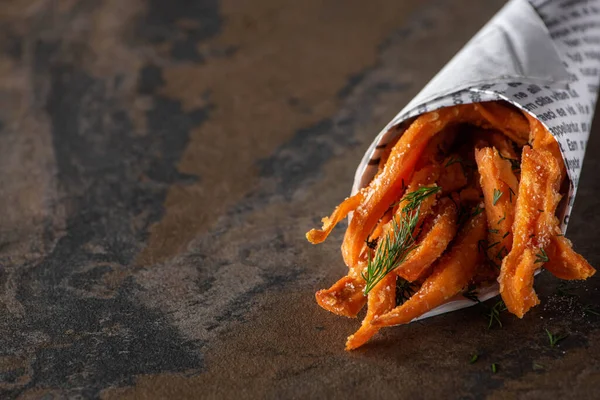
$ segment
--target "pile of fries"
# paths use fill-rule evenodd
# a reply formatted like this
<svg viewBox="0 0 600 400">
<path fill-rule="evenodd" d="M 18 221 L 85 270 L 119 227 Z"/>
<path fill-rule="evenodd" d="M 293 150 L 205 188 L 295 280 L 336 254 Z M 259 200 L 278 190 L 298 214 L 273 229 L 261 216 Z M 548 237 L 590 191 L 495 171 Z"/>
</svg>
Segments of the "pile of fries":
<svg viewBox="0 0 600 400">
<path fill-rule="evenodd" d="M 378 172 L 369 185 L 342 202 L 329 217 L 323 218 L 323 228 L 306 233 L 307 239 L 314 244 L 324 241 L 337 223 L 353 211 L 342 245 L 343 258 L 349 269 L 347 274 L 329 288 L 316 293 L 317 302 L 324 309 L 345 317 L 355 317 L 366 303 L 368 310 L 359 330 L 347 339 L 346 350 L 359 348 L 383 327 L 404 324 L 457 297 L 470 288 L 483 286 L 497 280 L 507 309 L 520 318 L 539 301 L 533 288 L 535 272 L 543 267 L 560 279 L 586 279 L 596 272 L 562 234 L 556 214 L 562 195 L 568 187 L 565 166 L 557 142 L 539 121 L 504 102 L 488 102 L 449 107 L 420 115 L 407 126 L 391 128 L 399 131 L 396 139 L 387 145 L 380 159 Z"/>
</svg>

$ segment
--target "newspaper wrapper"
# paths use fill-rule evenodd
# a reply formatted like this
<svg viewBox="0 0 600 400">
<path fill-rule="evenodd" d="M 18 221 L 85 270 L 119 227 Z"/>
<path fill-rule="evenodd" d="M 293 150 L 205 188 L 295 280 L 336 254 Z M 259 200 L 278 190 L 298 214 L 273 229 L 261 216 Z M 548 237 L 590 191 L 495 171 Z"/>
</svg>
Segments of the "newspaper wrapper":
<svg viewBox="0 0 600 400">
<path fill-rule="evenodd" d="M 565 233 L 576 191 L 597 97 L 600 72 L 600 0 L 512 0 L 505 5 L 382 131 L 370 146 L 358 167 L 355 177 L 352 194 L 368 184 L 374 177 L 382 148 L 401 131 L 392 128 L 425 112 L 452 105 L 501 100 L 505 100 L 534 116 L 546 126 L 559 143 L 570 181 L 567 204 L 560 213 L 561 229 Z M 421 319 L 471 306 L 473 301 L 458 296 L 451 301 L 423 315 Z M 484 301 L 499 294 L 498 283 L 490 286 L 478 288 L 479 301 Z"/>
</svg>

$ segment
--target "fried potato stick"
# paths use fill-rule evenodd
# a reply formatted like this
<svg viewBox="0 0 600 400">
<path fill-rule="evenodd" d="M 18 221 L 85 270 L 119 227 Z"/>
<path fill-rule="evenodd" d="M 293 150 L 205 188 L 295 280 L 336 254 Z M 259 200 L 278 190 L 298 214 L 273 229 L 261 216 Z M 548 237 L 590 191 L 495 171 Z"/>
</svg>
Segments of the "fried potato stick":
<svg viewBox="0 0 600 400">
<path fill-rule="evenodd" d="M 532 307 L 539 304 L 539 300 L 533 288 L 533 276 L 536 270 L 541 268 L 544 259 L 543 254 L 550 241 L 550 237 L 555 233 L 555 211 L 560 197 L 558 193 L 560 182 L 560 174 L 559 161 L 548 151 L 532 149 L 528 146 L 524 146 L 522 154 L 521 175 L 515 212 L 515 221 L 512 228 L 513 236 L 513 242 L 512 249 L 502 262 L 501 271 L 498 280 L 500 284 L 500 293 L 509 311 L 520 318 Z"/>
<path fill-rule="evenodd" d="M 374 335 L 378 332 L 380 328 L 372 325 L 371 322 L 376 316 L 383 314 L 394 308 L 396 296 L 396 274 L 388 274 L 368 293 L 368 308 L 367 313 L 358 331 L 348 337 L 346 345 L 346 350 L 352 350 L 361 346 L 369 340 Z"/>
<path fill-rule="evenodd" d="M 334 210 L 330 217 L 325 217 L 322 219 L 323 225 L 321 229 L 312 229 L 305 235 L 308 241 L 313 244 L 317 244 L 322 242 L 326 239 L 338 222 L 347 217 L 348 213 L 357 208 L 363 200 L 364 189 L 352 196 L 347 198 L 339 205 Z"/>
<path fill-rule="evenodd" d="M 430 230 L 424 234 L 422 239 L 418 244 L 418 246 L 399 267 L 395 270 L 398 275 L 407 281 L 412 282 L 416 280 L 439 258 L 455 235 L 457 230 L 457 208 L 453 201 L 448 198 L 442 198 L 439 203 L 438 213 L 433 222 Z"/>
<path fill-rule="evenodd" d="M 499 130 L 520 146 L 525 145 L 529 139 L 530 126 L 528 121 L 523 114 L 500 102 L 486 102 L 484 103 L 477 103 L 474 105 L 477 111 L 495 128 Z"/>
<path fill-rule="evenodd" d="M 328 289 L 318 291 L 315 295 L 318 305 L 326 310 L 338 315 L 351 318 L 355 318 L 358 313 L 366 303 L 367 299 L 363 292 L 365 285 L 365 281 L 360 276 L 344 276 Z"/>
<path fill-rule="evenodd" d="M 550 241 L 550 245 L 546 251 L 548 260 L 543 267 L 559 279 L 570 280 L 581 280 L 586 279 L 594 275 L 596 271 L 584 258 L 573 250 L 570 241 L 566 238 L 562 236 L 553 236 Z"/>
<path fill-rule="evenodd" d="M 487 252 L 488 260 L 495 265 L 499 265 L 502 259 L 511 250 L 513 239 L 511 230 L 514 219 L 514 204 L 516 203 L 517 181 L 511 169 L 511 165 L 509 161 L 501 158 L 497 150 L 490 147 L 475 149 L 475 158 L 480 176 L 480 181 L 484 197 L 485 209 L 488 224 L 487 245 Z"/>
<path fill-rule="evenodd" d="M 479 213 L 468 220 L 459 233 L 455 242 L 449 250 L 434 266 L 433 272 L 424 282 L 420 289 L 402 305 L 383 315 L 374 317 L 371 324 L 379 327 L 405 324 L 444 303 L 464 289 L 475 274 L 478 259 L 480 255 L 477 243 L 485 238 L 486 230 L 486 218 L 485 213 Z"/>
</svg>

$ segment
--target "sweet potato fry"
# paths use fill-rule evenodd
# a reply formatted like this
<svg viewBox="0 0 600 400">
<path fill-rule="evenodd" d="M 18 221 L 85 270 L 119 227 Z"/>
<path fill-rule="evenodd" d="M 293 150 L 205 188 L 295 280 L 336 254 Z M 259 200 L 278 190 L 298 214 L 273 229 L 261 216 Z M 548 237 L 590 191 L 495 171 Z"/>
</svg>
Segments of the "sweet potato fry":
<svg viewBox="0 0 600 400">
<path fill-rule="evenodd" d="M 560 175 L 559 162 L 548 151 L 538 150 L 525 146 L 522 153 L 521 174 L 521 181 L 519 186 L 513 226 L 513 247 L 502 263 L 499 279 L 501 294 L 509 311 L 521 318 L 530 308 L 539 303 L 538 299 L 533 288 L 533 275 L 536 269 L 541 268 L 544 258 L 544 250 L 548 245 L 551 237 L 555 232 L 556 219 L 554 215 L 560 196 L 558 194 Z"/>
<path fill-rule="evenodd" d="M 389 209 L 384 215 L 378 223 L 374 230 L 371 234 L 368 239 L 368 242 L 372 242 L 374 240 L 378 239 L 384 233 L 385 227 L 388 224 L 392 217 L 394 213 L 393 214 L 393 209 Z"/>
<path fill-rule="evenodd" d="M 502 157 L 517 161 L 519 160 L 519 156 L 514 149 L 513 145 L 508 137 L 498 132 L 494 131 L 487 131 L 483 134 L 485 134 L 486 140 L 489 141 L 490 145 L 498 150 Z"/>
<path fill-rule="evenodd" d="M 560 177 L 561 182 L 566 176 L 566 168 L 562 160 L 562 156 L 558 142 L 543 125 L 540 121 L 528 114 L 525 115 L 529 121 L 531 127 L 530 138 L 531 145 L 533 149 L 549 151 L 557 161 L 559 159 Z"/>
<path fill-rule="evenodd" d="M 468 182 L 463 159 L 457 154 L 453 154 L 445 159 L 442 164 L 442 171 L 439 178 L 438 185 L 442 187 L 442 195 L 448 194 L 457 191 L 466 186 Z"/>
<path fill-rule="evenodd" d="M 478 242 L 485 238 L 486 228 L 486 217 L 484 213 L 480 213 L 468 219 L 448 253 L 441 258 L 434 266 L 433 272 L 424 282 L 420 289 L 402 305 L 385 314 L 374 317 L 371 324 L 379 327 L 405 324 L 420 316 L 443 303 L 463 290 L 474 275 L 478 259 L 480 255 L 478 248 Z"/>
<path fill-rule="evenodd" d="M 433 222 L 432 227 L 428 232 L 424 233 L 423 237 L 418 246 L 400 266 L 395 269 L 396 273 L 407 281 L 412 282 L 416 280 L 439 258 L 455 235 L 457 228 L 457 208 L 453 201 L 448 198 L 444 198 L 439 201 L 438 213 Z"/>
<path fill-rule="evenodd" d="M 368 309 L 365 317 L 359 330 L 352 335 L 348 337 L 346 345 L 346 350 L 352 350 L 361 346 L 369 340 L 374 335 L 381 329 L 372 325 L 371 322 L 374 317 L 385 313 L 392 309 L 395 305 L 396 295 L 396 274 L 389 274 L 379 282 L 368 294 Z"/>
<path fill-rule="evenodd" d="M 488 260 L 495 265 L 499 265 L 501 260 L 511 249 L 513 240 L 511 230 L 514 219 L 514 206 L 516 202 L 517 184 L 516 178 L 512 172 L 510 162 L 501 158 L 498 152 L 490 146 L 475 150 L 475 156 L 485 203 L 485 210 L 488 222 L 487 251 Z"/>
<path fill-rule="evenodd" d="M 503 103 L 496 102 L 475 103 L 476 110 L 495 128 L 501 131 L 512 140 L 520 146 L 524 145 L 528 142 L 530 128 L 527 120 L 522 113 Z"/>
<path fill-rule="evenodd" d="M 361 277 L 345 276 L 339 280 L 328 289 L 318 291 L 315 295 L 317 303 L 326 310 L 338 315 L 355 318 L 366 302 L 367 298 L 363 292 L 365 286 L 365 282 Z"/>
<path fill-rule="evenodd" d="M 402 182 L 407 180 L 431 138 L 449 125 L 465 121 L 479 121 L 480 118 L 472 105 L 462 105 L 426 113 L 417 118 L 403 134 L 393 149 L 382 173 L 377 176 L 367 188 L 363 202 L 357 207 L 349 224 L 342 247 L 343 258 L 347 265 L 352 265 L 356 263 L 366 238 L 389 206 L 397 199 L 402 187 Z"/>
<path fill-rule="evenodd" d="M 558 278 L 566 280 L 581 280 L 586 279 L 595 274 L 596 270 L 580 255 L 573 250 L 570 241 L 566 238 L 562 236 L 553 236 L 550 241 L 550 244 L 546 250 L 548 261 L 544 263 L 543 267 Z"/>
<path fill-rule="evenodd" d="M 357 208 L 363 200 L 364 190 L 361 190 L 353 196 L 347 198 L 339 205 L 335 209 L 330 217 L 325 217 L 322 219 L 323 225 L 321 229 L 312 229 L 305 235 L 308 241 L 313 244 L 317 244 L 323 242 L 328 236 L 338 222 L 345 218 L 348 214 L 350 212 Z"/>
</svg>

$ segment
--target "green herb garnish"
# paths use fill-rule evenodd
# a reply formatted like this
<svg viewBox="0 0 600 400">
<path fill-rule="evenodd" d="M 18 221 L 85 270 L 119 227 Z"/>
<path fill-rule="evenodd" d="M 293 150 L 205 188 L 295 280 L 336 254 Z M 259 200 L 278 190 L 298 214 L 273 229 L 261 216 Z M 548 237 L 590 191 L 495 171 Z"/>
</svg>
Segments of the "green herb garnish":
<svg viewBox="0 0 600 400">
<path fill-rule="evenodd" d="M 553 348 L 561 341 L 569 336 L 568 334 L 560 335 L 558 335 L 552 334 L 547 328 L 546 331 L 549 341 L 551 347 Z"/>
<path fill-rule="evenodd" d="M 545 263 L 549 261 L 549 259 L 544 249 L 542 248 L 540 248 L 540 253 L 537 253 L 535 263 Z"/>
<path fill-rule="evenodd" d="M 491 329 L 495 321 L 501 328 L 503 326 L 500 317 L 500 313 L 507 310 L 506 306 L 504 302 L 505 301 L 500 300 L 491 308 L 489 313 L 486 315 L 490 318 L 489 319 L 488 329 Z"/>
<path fill-rule="evenodd" d="M 511 169 L 514 170 L 518 170 L 520 169 L 520 165 L 519 160 L 503 156 L 498 150 L 499 157 L 500 156 L 502 159 L 507 160 L 511 163 Z"/>
<path fill-rule="evenodd" d="M 473 354 L 469 362 L 470 364 L 474 364 L 478 359 L 478 354 Z"/>
<path fill-rule="evenodd" d="M 493 205 L 495 206 L 498 201 L 503 194 L 503 192 L 495 188 L 493 194 Z"/>
<path fill-rule="evenodd" d="M 504 211 L 503 217 L 499 220 L 498 220 L 497 224 L 499 225 L 500 223 L 506 219 L 506 214 Z"/>
<path fill-rule="evenodd" d="M 404 196 L 401 202 L 405 204 L 401 212 L 400 223 L 393 217 L 391 230 L 379 243 L 377 249 L 373 258 L 369 255 L 366 273 L 361 273 L 366 282 L 364 293 L 366 295 L 389 273 L 400 265 L 416 247 L 414 234 L 419 218 L 419 207 L 426 198 L 440 191 L 441 187 L 436 186 L 434 187 L 422 187 Z"/>
</svg>

